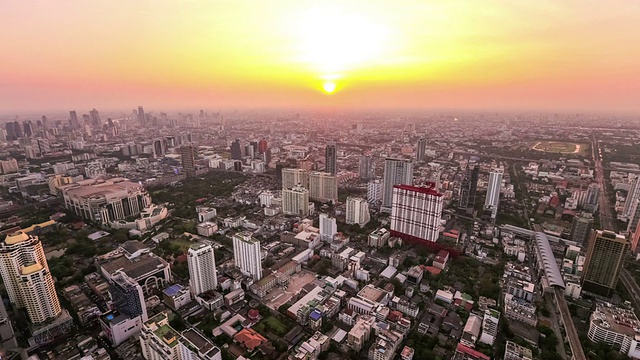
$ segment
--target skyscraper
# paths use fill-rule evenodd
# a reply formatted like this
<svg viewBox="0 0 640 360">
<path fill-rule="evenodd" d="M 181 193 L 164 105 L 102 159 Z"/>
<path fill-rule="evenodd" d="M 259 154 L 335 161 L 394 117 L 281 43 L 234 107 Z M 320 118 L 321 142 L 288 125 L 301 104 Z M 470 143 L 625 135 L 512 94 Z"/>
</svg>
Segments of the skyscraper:
<svg viewBox="0 0 640 360">
<path fill-rule="evenodd" d="M 325 149 L 325 172 L 329 173 L 332 175 L 337 175 L 337 153 L 335 144 L 328 144 Z"/>
<path fill-rule="evenodd" d="M 237 138 L 231 145 L 231 158 L 234 160 L 241 160 L 242 158 L 242 151 L 239 138 L 238 140 Z"/>
<path fill-rule="evenodd" d="M 309 214 L 309 190 L 301 186 L 296 185 L 290 188 L 282 190 L 282 210 L 285 215 L 289 215 L 306 216 Z"/>
<path fill-rule="evenodd" d="M 306 170 L 300 169 L 284 168 L 281 170 L 282 182 L 282 189 L 288 189 L 293 187 L 299 185 L 307 189 L 309 188 L 309 174 Z"/>
<path fill-rule="evenodd" d="M 49 270 L 42 244 L 37 236 L 31 235 L 19 231 L 6 236 L 0 245 L 0 272 L 10 301 L 16 308 L 25 308 L 32 323 L 42 323 L 58 317 L 62 312 L 54 284 L 53 278 Z"/>
<path fill-rule="evenodd" d="M 188 178 L 196 176 L 196 164 L 195 160 L 196 156 L 196 151 L 195 147 L 191 145 L 187 145 L 180 148 L 181 162 L 183 168 Z"/>
<path fill-rule="evenodd" d="M 390 219 L 391 224 L 390 228 L 392 236 L 397 236 L 409 241 L 425 241 L 434 242 L 438 240 L 443 204 L 443 195 L 437 192 L 434 188 L 434 184 L 431 183 L 427 186 L 394 185 L 393 190 L 393 198 L 392 209 Z"/>
<path fill-rule="evenodd" d="M 143 289 L 136 281 L 128 276 L 122 271 L 118 271 L 112 277 L 109 292 L 115 309 L 122 314 L 124 314 L 133 319 L 139 316 L 144 323 L 148 318 Z"/>
<path fill-rule="evenodd" d="M 160 157 L 165 155 L 167 150 L 167 144 L 166 139 L 162 138 L 158 139 L 155 139 L 153 143 L 153 148 L 154 154 L 156 157 Z"/>
<path fill-rule="evenodd" d="M 379 179 L 378 179 L 368 182 L 367 187 L 367 199 L 370 204 L 376 204 L 380 202 L 382 200 L 383 184 Z"/>
<path fill-rule="evenodd" d="M 367 224 L 370 219 L 369 206 L 368 202 L 364 199 L 359 197 L 348 197 L 346 201 L 346 224 L 357 224 L 363 226 Z"/>
<path fill-rule="evenodd" d="M 584 205 L 585 210 L 589 211 L 593 213 L 597 211 L 599 198 L 599 186 L 597 183 L 593 183 L 589 185 L 585 202 L 585 207 Z"/>
<path fill-rule="evenodd" d="M 14 130 L 16 138 L 16 139 L 24 137 L 23 136 L 23 132 L 19 122 L 17 120 L 15 121 L 14 122 Z"/>
<path fill-rule="evenodd" d="M 623 236 L 607 230 L 596 230 L 591 233 L 584 267 L 583 278 L 583 290 L 589 292 L 603 296 L 609 297 L 615 290 L 620 273 L 629 244 L 626 238 Z"/>
<path fill-rule="evenodd" d="M 262 279 L 261 248 L 260 241 L 252 237 L 251 233 L 246 232 L 244 233 L 236 233 L 233 237 L 233 245 L 235 265 L 246 275 L 251 276 L 256 281 Z"/>
<path fill-rule="evenodd" d="M 391 212 L 393 197 L 393 187 L 400 184 L 407 185 L 413 185 L 413 163 L 409 160 L 387 158 L 385 161 L 382 198 L 381 212 Z"/>
<path fill-rule="evenodd" d="M 138 117 L 138 121 L 141 126 L 146 126 L 146 115 L 142 106 L 138 106 L 138 110 L 137 115 Z"/>
<path fill-rule="evenodd" d="M 311 199 L 323 202 L 330 202 L 328 201 L 336 202 L 338 199 L 338 186 L 337 177 L 327 172 L 311 172 L 309 175 L 309 195 Z"/>
<path fill-rule="evenodd" d="M 91 110 L 89 114 L 91 124 L 95 127 L 100 127 L 102 126 L 102 122 L 98 111 L 95 108 Z"/>
<path fill-rule="evenodd" d="M 70 127 L 72 130 L 76 130 L 81 128 L 81 125 L 78 119 L 76 111 L 70 111 L 70 116 L 69 123 Z"/>
<path fill-rule="evenodd" d="M 462 183 L 460 191 L 459 208 L 467 212 L 468 214 L 472 212 L 475 205 L 477 190 L 477 185 L 479 177 L 479 165 L 472 168 L 474 169 L 467 168 L 467 175 Z"/>
<path fill-rule="evenodd" d="M 417 161 L 421 161 L 425 159 L 426 153 L 426 139 L 421 137 L 418 141 L 416 149 L 416 159 Z"/>
<path fill-rule="evenodd" d="M 578 243 L 579 244 L 586 244 L 588 239 L 591 234 L 593 224 L 594 220 L 592 214 L 586 212 L 581 215 L 577 215 L 573 218 L 571 231 L 570 236 L 570 240 Z"/>
<path fill-rule="evenodd" d="M 5 125 L 5 129 L 7 134 L 6 137 L 8 141 L 16 140 L 18 137 L 16 133 L 15 127 L 15 123 L 13 122 L 7 122 Z"/>
<path fill-rule="evenodd" d="M 195 244 L 190 247 L 188 253 L 188 267 L 189 271 L 191 292 L 195 295 L 203 293 L 207 291 L 216 289 L 218 284 L 217 281 L 217 274 L 216 265 L 213 247 L 211 245 L 199 244 Z"/>
<path fill-rule="evenodd" d="M 268 142 L 265 140 L 263 139 L 258 142 L 258 151 L 260 154 L 264 154 L 267 151 L 268 147 Z"/>
<path fill-rule="evenodd" d="M 365 155 L 359 158 L 359 176 L 361 180 L 366 181 L 367 181 L 375 177 L 374 173 L 373 164 L 373 160 L 371 156 L 369 155 Z"/>
<path fill-rule="evenodd" d="M 320 236 L 323 241 L 332 241 L 333 237 L 337 232 L 337 224 L 336 219 L 326 214 L 323 213 L 319 215 L 319 230 Z"/>
<path fill-rule="evenodd" d="M 34 133 L 33 125 L 31 121 L 29 120 L 23 122 L 24 136 L 27 137 L 32 137 Z"/>
<path fill-rule="evenodd" d="M 503 175 L 505 170 L 501 168 L 498 168 L 491 171 L 489 177 L 487 188 L 487 192 L 484 205 L 485 209 L 491 210 L 491 218 L 494 219 L 496 218 L 498 209 Z"/>
</svg>

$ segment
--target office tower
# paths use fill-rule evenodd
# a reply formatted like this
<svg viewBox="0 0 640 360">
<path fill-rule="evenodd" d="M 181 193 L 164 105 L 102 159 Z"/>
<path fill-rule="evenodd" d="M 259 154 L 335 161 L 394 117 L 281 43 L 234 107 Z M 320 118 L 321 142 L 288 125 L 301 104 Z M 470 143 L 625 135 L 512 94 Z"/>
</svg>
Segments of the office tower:
<svg viewBox="0 0 640 360">
<path fill-rule="evenodd" d="M 596 183 L 591 183 L 588 188 L 585 203 L 585 207 L 584 205 L 585 210 L 589 211 L 593 213 L 597 211 L 599 198 L 599 185 Z"/>
<path fill-rule="evenodd" d="M 32 137 L 34 133 L 33 125 L 31 121 L 29 120 L 23 122 L 23 127 L 24 131 L 23 132 L 25 137 Z"/>
<path fill-rule="evenodd" d="M 370 181 L 367 185 L 367 201 L 371 204 L 375 204 L 379 203 L 382 199 L 383 185 L 382 181 L 379 179 Z"/>
<path fill-rule="evenodd" d="M 334 144 L 329 144 L 326 146 L 325 153 L 325 172 L 329 173 L 332 175 L 336 175 L 337 173 L 337 156 L 336 145 Z"/>
<path fill-rule="evenodd" d="M 27 146 L 24 146 L 25 157 L 28 159 L 32 159 L 36 158 L 36 152 L 33 146 L 29 145 L 25 145 Z"/>
<path fill-rule="evenodd" d="M 258 151 L 260 154 L 264 154 L 267 151 L 268 147 L 268 142 L 265 140 L 263 139 L 258 142 Z"/>
<path fill-rule="evenodd" d="M 154 154 L 156 157 L 160 157 L 165 155 L 167 151 L 167 144 L 166 140 L 161 138 L 162 139 L 155 139 L 153 144 L 154 150 Z M 184 168 L 184 163 L 183 166 Z"/>
<path fill-rule="evenodd" d="M 319 230 L 320 236 L 323 241 L 331 241 L 337 232 L 337 223 L 336 219 L 326 214 L 323 213 L 319 215 Z"/>
<path fill-rule="evenodd" d="M 495 219 L 497 215 L 497 210 L 499 205 L 499 201 L 504 170 L 505 169 L 500 168 L 496 168 L 490 172 L 485 201 L 484 207 L 491 210 L 491 218 Z"/>
<path fill-rule="evenodd" d="M 96 127 L 100 127 L 102 126 L 102 122 L 98 111 L 94 108 L 89 113 L 90 121 L 92 126 Z"/>
<path fill-rule="evenodd" d="M 246 275 L 251 276 L 256 281 L 262 279 L 261 248 L 260 241 L 252 237 L 252 233 L 246 232 L 244 233 L 236 233 L 233 237 L 233 245 L 235 265 Z"/>
<path fill-rule="evenodd" d="M 146 126 L 146 115 L 142 106 L 138 106 L 137 116 L 139 124 L 142 126 Z"/>
<path fill-rule="evenodd" d="M 20 231 L 7 235 L 0 245 L 0 273 L 10 301 L 17 308 L 25 308 L 31 322 L 37 324 L 46 322 L 59 316 L 62 312 L 54 284 L 54 280 L 49 270 L 42 244 L 37 236 L 31 235 Z"/>
<path fill-rule="evenodd" d="M 14 122 L 7 122 L 5 125 L 5 129 L 7 134 L 6 136 L 7 140 L 12 141 L 17 139 L 18 137 L 16 133 L 15 124 Z"/>
<path fill-rule="evenodd" d="M 477 185 L 479 177 L 479 166 L 475 166 L 472 170 L 468 168 L 467 175 L 462 183 L 460 191 L 459 208 L 467 211 L 468 212 L 472 211 L 475 205 L 477 190 Z"/>
<path fill-rule="evenodd" d="M 365 199 L 358 197 L 348 197 L 346 201 L 346 224 L 357 224 L 361 226 L 361 227 L 367 224 L 370 220 L 369 205 Z"/>
<path fill-rule="evenodd" d="M 246 156 L 250 158 L 250 159 L 254 159 L 256 154 L 254 146 L 250 143 L 245 145 L 244 154 Z"/>
<path fill-rule="evenodd" d="M 250 141 L 249 144 L 253 149 L 253 153 L 254 157 L 259 153 L 258 146 L 258 142 L 256 141 Z"/>
<path fill-rule="evenodd" d="M 281 174 L 282 178 L 282 189 L 288 189 L 298 185 L 308 189 L 309 187 L 309 174 L 306 170 L 300 169 L 282 168 Z"/>
<path fill-rule="evenodd" d="M 637 176 L 631 184 L 625 202 L 623 213 L 628 219 L 632 214 L 635 203 L 638 198 L 640 198 L 640 176 Z"/>
<path fill-rule="evenodd" d="M 41 156 L 44 155 L 48 154 L 51 152 L 50 147 L 50 142 L 48 139 L 44 138 L 37 138 L 36 140 L 36 144 L 38 152 Z"/>
<path fill-rule="evenodd" d="M 630 210 L 629 209 L 628 222 L 627 233 L 631 234 L 637 227 L 640 222 L 640 199 L 636 199 L 633 203 Z"/>
<path fill-rule="evenodd" d="M 382 197 L 381 212 L 390 212 L 391 210 L 393 198 L 393 189 L 394 185 L 412 185 L 413 181 L 413 163 L 409 160 L 386 158 L 385 162 L 383 182 L 383 188 Z"/>
<path fill-rule="evenodd" d="M 234 160 L 241 160 L 242 158 L 242 151 L 239 138 L 238 140 L 237 138 L 231 145 L 231 158 Z"/>
<path fill-rule="evenodd" d="M 0 141 L 5 141 L 9 140 L 7 138 L 7 133 L 5 129 L 0 128 Z"/>
<path fill-rule="evenodd" d="M 428 186 L 395 185 L 393 188 L 393 196 L 392 209 L 390 218 L 391 226 L 390 228 L 392 236 L 397 236 L 410 241 L 425 241 L 434 242 L 438 240 L 443 204 L 443 195 L 439 193 L 433 188 L 433 183 Z"/>
<path fill-rule="evenodd" d="M 23 133 L 22 128 L 17 120 L 15 121 L 14 122 L 14 128 L 16 139 L 21 138 L 24 136 Z"/>
<path fill-rule="evenodd" d="M 309 190 L 301 186 L 294 186 L 290 188 L 282 190 L 282 210 L 285 215 L 290 215 L 305 216 L 309 215 Z"/>
<path fill-rule="evenodd" d="M 417 161 L 421 161 L 425 159 L 426 153 L 426 139 L 421 137 L 418 141 L 416 149 L 416 159 Z"/>
<path fill-rule="evenodd" d="M 217 288 L 217 276 L 216 265 L 213 247 L 211 245 L 199 244 L 195 244 L 190 247 L 188 251 L 188 265 L 190 280 L 189 280 L 191 291 L 194 295 L 197 295 Z"/>
<path fill-rule="evenodd" d="M 582 285 L 584 291 L 607 297 L 611 296 L 615 290 L 629 243 L 625 237 L 608 230 L 593 230 L 589 241 L 584 268 Z"/>
<path fill-rule="evenodd" d="M 148 318 L 143 289 L 135 280 L 128 276 L 122 271 L 117 271 L 112 277 L 110 283 L 109 291 L 113 305 L 116 310 L 132 319 L 140 316 L 143 322 L 149 319 Z"/>
<path fill-rule="evenodd" d="M 70 116 L 69 123 L 71 130 L 76 130 L 81 128 L 81 125 L 78 119 L 76 111 L 70 111 Z"/>
<path fill-rule="evenodd" d="M 195 177 L 196 175 L 196 164 L 195 160 L 196 156 L 196 151 L 195 147 L 191 145 L 187 145 L 180 148 L 181 162 L 184 170 L 188 178 Z"/>
<path fill-rule="evenodd" d="M 262 152 L 262 160 L 268 168 L 271 161 L 272 156 L 271 153 L 271 149 L 267 149 L 263 154 Z"/>
<path fill-rule="evenodd" d="M 585 244 L 590 236 L 594 220 L 592 214 L 586 212 L 580 215 L 574 216 L 570 235 L 570 240 L 578 243 L 579 244 Z"/>
<path fill-rule="evenodd" d="M 367 181 L 375 177 L 373 165 L 373 160 L 371 156 L 370 155 L 367 155 L 360 157 L 359 164 L 359 176 L 361 180 L 366 181 Z"/>
<path fill-rule="evenodd" d="M 336 202 L 338 199 L 338 184 L 337 177 L 327 172 L 311 172 L 309 175 L 309 195 L 311 199 L 323 202 Z"/>
</svg>

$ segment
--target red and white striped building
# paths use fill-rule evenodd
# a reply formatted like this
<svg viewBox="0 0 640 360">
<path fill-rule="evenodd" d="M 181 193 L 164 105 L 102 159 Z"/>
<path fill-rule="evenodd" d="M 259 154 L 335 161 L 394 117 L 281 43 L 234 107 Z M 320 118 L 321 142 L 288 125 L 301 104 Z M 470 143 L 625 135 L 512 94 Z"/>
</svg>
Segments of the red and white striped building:
<svg viewBox="0 0 640 360">
<path fill-rule="evenodd" d="M 393 189 L 392 207 L 391 216 L 391 235 L 400 237 L 406 240 L 421 242 L 423 241 L 434 242 L 439 238 L 439 231 L 443 206 L 443 195 L 436 190 L 434 184 L 430 183 L 425 186 L 395 185 Z"/>
</svg>

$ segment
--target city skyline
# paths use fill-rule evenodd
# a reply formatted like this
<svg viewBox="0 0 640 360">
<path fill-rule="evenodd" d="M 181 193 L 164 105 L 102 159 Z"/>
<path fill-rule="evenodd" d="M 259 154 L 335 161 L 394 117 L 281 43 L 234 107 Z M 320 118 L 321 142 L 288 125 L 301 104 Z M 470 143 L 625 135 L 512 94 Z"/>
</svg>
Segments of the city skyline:
<svg viewBox="0 0 640 360">
<path fill-rule="evenodd" d="M 40 3 L 34 6 L 16 2 L 6 5 L 0 19 L 11 30 L 0 36 L 10 56 L 3 58 L 0 114 L 79 109 L 127 109 L 141 103 L 151 108 L 175 109 L 196 108 L 233 109 L 257 108 L 322 109 L 427 109 L 561 111 L 632 113 L 640 109 L 633 96 L 640 90 L 639 53 L 631 44 L 638 43 L 640 35 L 635 31 L 640 5 L 626 0 L 613 7 L 601 2 L 569 2 L 561 3 L 498 2 L 489 7 L 466 1 L 424 3 L 406 0 L 400 3 L 347 1 L 318 4 L 288 1 L 267 4 L 251 0 L 235 3 L 194 1 L 175 3 L 124 2 Z"/>
</svg>

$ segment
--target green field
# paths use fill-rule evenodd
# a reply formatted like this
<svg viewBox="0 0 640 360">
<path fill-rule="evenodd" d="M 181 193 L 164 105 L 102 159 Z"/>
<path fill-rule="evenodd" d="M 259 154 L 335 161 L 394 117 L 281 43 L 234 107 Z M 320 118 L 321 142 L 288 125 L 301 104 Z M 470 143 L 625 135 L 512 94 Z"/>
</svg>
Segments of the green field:
<svg viewBox="0 0 640 360">
<path fill-rule="evenodd" d="M 262 320 L 257 324 L 252 327 L 260 333 L 266 336 L 266 332 L 271 332 L 279 336 L 283 336 L 290 330 L 287 325 L 283 321 L 272 315 L 270 315 Z"/>
<path fill-rule="evenodd" d="M 588 147 L 587 144 L 572 143 L 566 142 L 544 141 L 538 141 L 533 144 L 532 149 L 538 151 L 551 153 L 564 154 L 585 154 Z"/>
</svg>

